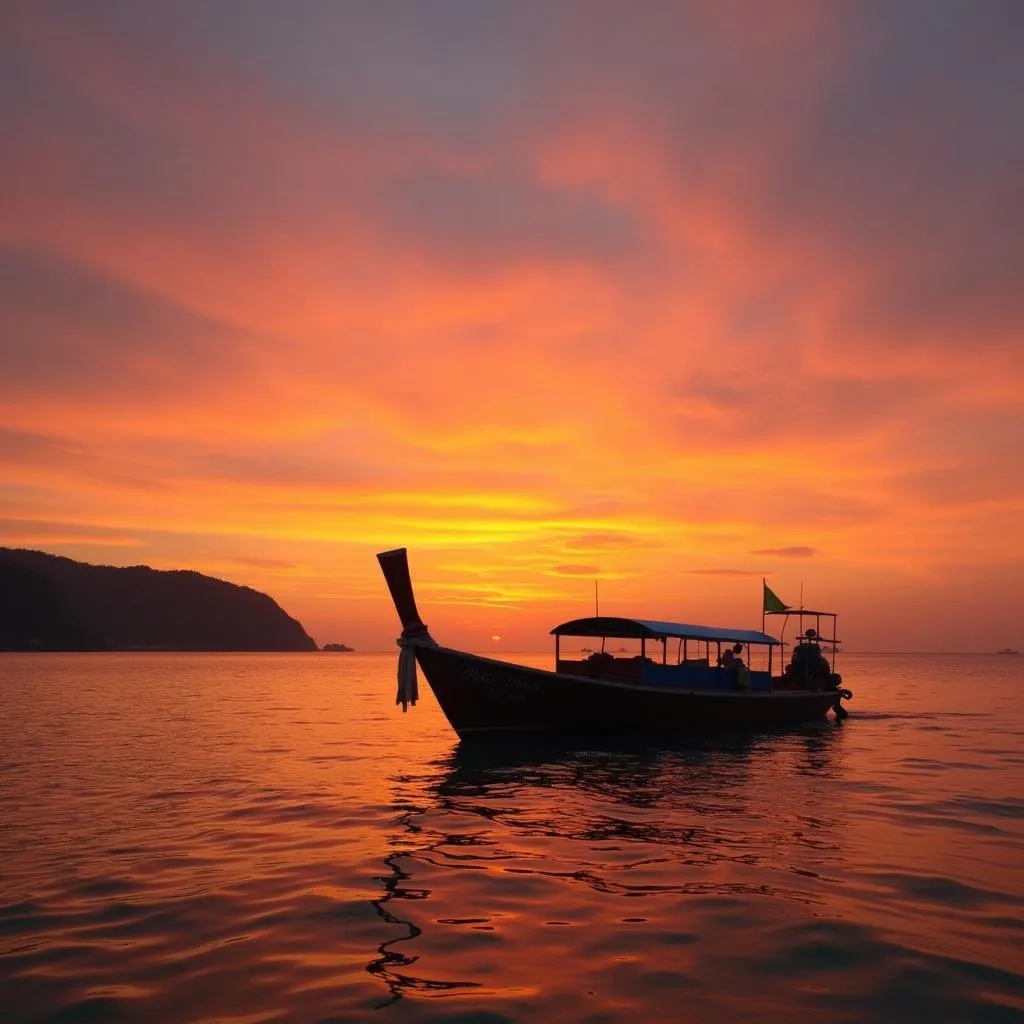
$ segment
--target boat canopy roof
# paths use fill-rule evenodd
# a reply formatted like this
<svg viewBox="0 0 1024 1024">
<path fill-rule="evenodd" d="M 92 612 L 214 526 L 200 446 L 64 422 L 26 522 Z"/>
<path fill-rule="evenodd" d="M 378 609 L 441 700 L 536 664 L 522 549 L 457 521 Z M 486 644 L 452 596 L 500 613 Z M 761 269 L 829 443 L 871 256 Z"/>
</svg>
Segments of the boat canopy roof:
<svg viewBox="0 0 1024 1024">
<path fill-rule="evenodd" d="M 550 631 L 551 635 L 585 637 L 663 639 L 671 638 L 744 643 L 748 644 L 779 645 L 779 640 L 762 632 L 754 630 L 725 628 L 650 620 L 600 616 L 573 620 L 557 626 Z"/>
</svg>

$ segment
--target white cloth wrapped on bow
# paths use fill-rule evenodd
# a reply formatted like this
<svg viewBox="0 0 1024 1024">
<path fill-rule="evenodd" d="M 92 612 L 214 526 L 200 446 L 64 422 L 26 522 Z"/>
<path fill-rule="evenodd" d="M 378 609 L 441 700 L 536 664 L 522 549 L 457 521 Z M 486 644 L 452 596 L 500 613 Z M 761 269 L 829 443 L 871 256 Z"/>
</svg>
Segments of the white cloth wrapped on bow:
<svg viewBox="0 0 1024 1024">
<path fill-rule="evenodd" d="M 395 705 L 401 704 L 403 712 L 407 712 L 409 704 L 415 705 L 418 699 L 418 686 L 415 649 L 417 641 L 403 636 L 396 641 L 400 648 L 400 655 L 398 665 L 398 685 Z"/>
</svg>

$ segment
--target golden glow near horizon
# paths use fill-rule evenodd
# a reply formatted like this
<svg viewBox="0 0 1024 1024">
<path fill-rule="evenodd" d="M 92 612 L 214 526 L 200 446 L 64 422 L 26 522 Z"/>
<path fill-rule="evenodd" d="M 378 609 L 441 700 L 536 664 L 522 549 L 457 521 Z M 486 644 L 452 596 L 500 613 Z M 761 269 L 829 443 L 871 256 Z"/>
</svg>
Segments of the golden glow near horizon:
<svg viewBox="0 0 1024 1024">
<path fill-rule="evenodd" d="M 538 647 L 554 623 L 592 611 L 596 579 L 605 612 L 759 626 L 761 576 L 784 598 L 837 607 L 851 649 L 990 649 L 1023 643 L 1018 607 L 1024 588 L 1024 315 L 1017 189 L 1020 99 L 971 68 L 1018 67 L 1011 34 L 971 8 L 921 13 L 927 32 L 906 34 L 883 11 L 774 5 L 770 19 L 716 5 L 598 14 L 586 3 L 503 9 L 310 8 L 285 22 L 212 7 L 180 14 L 125 5 L 100 12 L 18 4 L 0 15 L 11 120 L 0 223 L 4 401 L 0 407 L 0 545 L 35 547 L 89 561 L 195 569 L 268 591 L 319 640 L 386 649 L 396 628 L 373 552 L 408 546 L 424 618 L 446 643 Z M 950 74 L 943 40 L 957 41 L 959 74 Z"/>
</svg>

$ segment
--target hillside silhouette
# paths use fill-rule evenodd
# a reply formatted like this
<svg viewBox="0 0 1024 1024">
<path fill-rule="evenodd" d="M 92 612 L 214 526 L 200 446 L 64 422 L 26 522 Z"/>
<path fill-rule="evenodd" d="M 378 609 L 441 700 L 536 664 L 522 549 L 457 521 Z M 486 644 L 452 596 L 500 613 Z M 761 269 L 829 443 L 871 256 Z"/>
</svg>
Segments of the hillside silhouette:
<svg viewBox="0 0 1024 1024">
<path fill-rule="evenodd" d="M 38 551 L 0 547 L 0 650 L 111 650 L 156 649 L 190 651 L 315 651 L 318 647 L 299 622 L 287 615 L 271 597 L 253 589 L 188 570 L 161 571 L 145 566 L 124 567 L 97 566 Z"/>
</svg>

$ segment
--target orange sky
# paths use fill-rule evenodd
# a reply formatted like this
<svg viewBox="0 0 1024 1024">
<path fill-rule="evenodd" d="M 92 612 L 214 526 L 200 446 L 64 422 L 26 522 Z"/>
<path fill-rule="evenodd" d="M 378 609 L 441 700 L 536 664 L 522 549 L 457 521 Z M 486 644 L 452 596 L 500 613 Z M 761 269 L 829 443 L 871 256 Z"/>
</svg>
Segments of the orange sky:
<svg viewBox="0 0 1024 1024">
<path fill-rule="evenodd" d="M 409 546 L 423 614 L 439 641 L 487 649 L 543 647 L 551 624 L 589 612 L 598 576 L 604 612 L 758 627 L 761 576 L 784 598 L 839 608 L 842 638 L 855 650 L 1024 647 L 1024 202 L 1024 64 L 1019 59 L 1024 13 L 1017 3 L 772 4 L 770 14 L 745 4 L 507 3 L 280 4 L 258 1 L 220 4 L 9 3 L 1 14 L 0 295 L 5 330 L 0 338 L 0 545 L 36 548 L 94 562 L 195 569 L 268 591 L 320 641 L 384 649 L 397 631 L 373 553 Z"/>
</svg>

